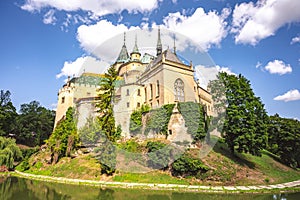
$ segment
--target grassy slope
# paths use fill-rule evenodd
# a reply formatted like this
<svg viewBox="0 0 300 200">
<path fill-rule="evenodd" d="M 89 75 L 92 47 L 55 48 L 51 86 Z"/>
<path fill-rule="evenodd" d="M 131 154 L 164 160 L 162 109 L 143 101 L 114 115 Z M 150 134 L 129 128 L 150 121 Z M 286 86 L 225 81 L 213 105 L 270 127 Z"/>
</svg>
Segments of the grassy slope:
<svg viewBox="0 0 300 200">
<path fill-rule="evenodd" d="M 263 153 L 262 157 L 257 157 L 246 154 L 237 154 L 233 157 L 228 151 L 225 144 L 217 143 L 211 152 L 206 157 L 202 159 L 204 163 L 210 167 L 210 170 L 201 177 L 202 180 L 196 179 L 192 177 L 184 178 L 180 178 L 172 177 L 168 171 L 154 171 L 147 173 L 127 173 L 117 172 L 113 177 L 101 176 L 100 173 L 100 164 L 93 158 L 89 155 L 83 155 L 73 159 L 69 158 L 63 158 L 55 165 L 46 164 L 43 160 L 45 156 L 42 152 L 30 159 L 30 163 L 35 165 L 27 172 L 36 174 L 49 175 L 59 177 L 77 178 L 84 179 L 101 180 L 127 182 L 160 183 L 189 184 L 216 185 L 247 185 L 270 184 L 286 182 L 300 179 L 300 172 L 283 165 L 275 160 L 273 158 L 267 151 Z M 197 155 L 198 150 L 191 150 L 192 155 Z"/>
</svg>

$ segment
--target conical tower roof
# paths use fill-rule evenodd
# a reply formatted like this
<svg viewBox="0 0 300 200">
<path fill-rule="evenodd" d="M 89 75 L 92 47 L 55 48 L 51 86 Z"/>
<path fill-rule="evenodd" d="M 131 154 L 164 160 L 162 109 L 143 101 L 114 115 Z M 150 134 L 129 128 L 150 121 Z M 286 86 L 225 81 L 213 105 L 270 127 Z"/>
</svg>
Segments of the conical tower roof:
<svg viewBox="0 0 300 200">
<path fill-rule="evenodd" d="M 132 53 L 135 53 L 140 54 L 137 44 L 137 34 L 135 37 L 135 43 Z"/>
<path fill-rule="evenodd" d="M 116 62 L 124 62 L 128 60 L 129 58 L 129 56 L 125 42 L 126 42 L 126 35 L 124 32 L 124 43 L 118 57 Z"/>
</svg>

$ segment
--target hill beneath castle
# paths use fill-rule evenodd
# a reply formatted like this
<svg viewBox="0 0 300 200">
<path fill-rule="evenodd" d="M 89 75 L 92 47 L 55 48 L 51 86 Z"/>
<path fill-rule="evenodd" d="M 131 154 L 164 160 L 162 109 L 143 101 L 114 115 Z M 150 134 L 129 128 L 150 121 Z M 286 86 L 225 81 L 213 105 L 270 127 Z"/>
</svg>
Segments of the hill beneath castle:
<svg viewBox="0 0 300 200">
<path fill-rule="evenodd" d="M 125 182 L 154 183 L 168 183 L 181 184 L 204 185 L 257 185 L 283 183 L 300 179 L 300 171 L 288 167 L 279 162 L 277 157 L 267 151 L 263 151 L 261 157 L 253 156 L 249 154 L 238 154 L 232 155 L 229 151 L 224 143 L 218 141 L 210 153 L 201 160 L 208 170 L 195 176 L 191 175 L 181 176 L 174 176 L 170 169 L 160 170 L 154 170 L 147 173 L 128 173 L 117 171 L 111 176 L 101 175 L 99 162 L 90 153 L 78 155 L 76 158 L 62 158 L 59 162 L 54 165 L 47 163 L 45 158 L 47 158 L 46 152 L 41 151 L 30 158 L 29 163 L 30 168 L 24 172 L 36 174 L 58 177 L 75 178 L 79 179 L 98 180 Z M 187 152 L 192 156 L 197 156 L 199 150 L 192 149 Z M 117 161 L 122 161 L 125 159 L 118 157 Z M 129 164 L 125 162 L 120 162 L 127 166 Z"/>
</svg>

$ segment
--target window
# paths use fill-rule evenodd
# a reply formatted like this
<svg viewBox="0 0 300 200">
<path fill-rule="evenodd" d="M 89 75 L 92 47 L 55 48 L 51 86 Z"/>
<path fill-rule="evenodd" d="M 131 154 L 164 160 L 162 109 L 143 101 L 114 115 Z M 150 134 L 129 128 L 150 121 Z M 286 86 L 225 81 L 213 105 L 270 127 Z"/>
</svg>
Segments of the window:
<svg viewBox="0 0 300 200">
<path fill-rule="evenodd" d="M 145 102 L 147 102 L 147 88 L 143 89 L 145 90 Z"/>
<path fill-rule="evenodd" d="M 129 95 L 129 89 L 127 89 L 126 94 L 128 97 Z"/>
<path fill-rule="evenodd" d="M 61 101 L 62 105 L 65 101 L 65 97 L 62 97 Z"/>
<path fill-rule="evenodd" d="M 157 80 L 157 91 L 156 92 L 158 97 L 160 94 L 160 89 L 159 80 Z"/>
<path fill-rule="evenodd" d="M 137 105 L 138 109 L 140 106 L 140 102 L 138 102 Z"/>
<path fill-rule="evenodd" d="M 153 97 L 153 86 L 154 85 L 150 84 L 150 99 L 154 98 Z"/>
<path fill-rule="evenodd" d="M 172 130 L 169 130 L 169 135 L 172 135 Z"/>
<path fill-rule="evenodd" d="M 176 80 L 174 84 L 174 85 L 175 101 L 184 102 L 184 82 L 180 79 L 179 78 L 177 79 Z"/>
<path fill-rule="evenodd" d="M 127 103 L 127 108 L 131 107 L 130 106 L 130 103 L 128 101 Z"/>
<path fill-rule="evenodd" d="M 139 88 L 137 92 L 138 94 L 136 95 L 141 96 L 141 93 Z"/>
</svg>

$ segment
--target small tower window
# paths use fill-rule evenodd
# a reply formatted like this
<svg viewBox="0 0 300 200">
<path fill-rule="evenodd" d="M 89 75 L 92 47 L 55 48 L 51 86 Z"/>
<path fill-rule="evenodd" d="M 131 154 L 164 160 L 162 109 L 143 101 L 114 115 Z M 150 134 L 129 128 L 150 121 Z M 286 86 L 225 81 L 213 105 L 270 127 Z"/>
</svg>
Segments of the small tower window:
<svg viewBox="0 0 300 200">
<path fill-rule="evenodd" d="M 139 88 L 137 92 L 138 94 L 136 95 L 141 96 L 141 93 Z"/>
<path fill-rule="evenodd" d="M 62 105 L 65 101 L 65 97 L 62 97 L 61 101 Z"/>
<path fill-rule="evenodd" d="M 140 102 L 138 102 L 137 105 L 138 109 L 140 106 Z"/>
<path fill-rule="evenodd" d="M 126 95 L 129 96 L 129 89 L 126 90 Z"/>
<path fill-rule="evenodd" d="M 157 80 L 157 96 L 161 95 L 160 94 L 160 89 L 159 80 Z"/>
<path fill-rule="evenodd" d="M 131 107 L 130 106 L 130 103 L 128 101 L 127 103 L 127 108 Z"/>
</svg>

